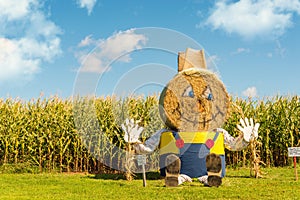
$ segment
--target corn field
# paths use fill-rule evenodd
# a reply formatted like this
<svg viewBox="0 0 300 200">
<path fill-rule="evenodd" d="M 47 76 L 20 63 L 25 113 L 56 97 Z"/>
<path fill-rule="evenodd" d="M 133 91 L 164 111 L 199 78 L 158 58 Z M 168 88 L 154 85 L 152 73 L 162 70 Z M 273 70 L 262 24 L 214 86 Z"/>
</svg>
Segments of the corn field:
<svg viewBox="0 0 300 200">
<path fill-rule="evenodd" d="M 115 97 L 109 97 L 62 99 L 55 97 L 44 99 L 40 98 L 35 100 L 25 101 L 18 99 L 0 99 L 0 169 L 9 166 L 23 166 L 27 169 L 34 168 L 41 172 L 88 172 L 97 173 L 118 172 L 124 170 L 125 150 L 126 146 L 123 138 L 124 134 L 120 125 L 128 116 L 138 121 L 139 125 L 145 127 L 141 140 L 143 141 L 153 133 L 164 126 L 159 116 L 158 109 L 158 97 L 153 95 L 148 97 L 128 97 L 124 99 L 119 99 Z M 259 131 L 258 148 L 262 161 L 268 166 L 283 166 L 290 165 L 292 161 L 287 155 L 287 147 L 300 146 L 300 136 L 299 132 L 300 122 L 300 102 L 298 96 L 287 97 L 278 96 L 261 100 L 245 100 L 237 98 L 232 100 L 231 113 L 224 127 L 228 132 L 234 135 L 240 134 L 236 126 L 242 116 L 251 117 L 261 124 Z M 227 165 L 238 166 L 247 166 L 250 154 L 249 149 L 238 152 L 226 151 L 226 159 Z M 147 157 L 151 162 L 145 167 L 149 169 L 158 169 L 158 157 L 156 153 Z"/>
<path fill-rule="evenodd" d="M 300 136 L 299 132 L 300 124 L 300 98 L 297 96 L 282 97 L 284 96 L 277 96 L 256 101 L 244 100 L 238 98 L 232 101 L 231 106 L 231 114 L 227 122 L 224 127 L 230 133 L 239 133 L 235 125 L 238 121 L 238 119 L 244 116 L 253 117 L 256 122 L 260 123 L 259 133 L 259 137 L 258 141 L 260 145 L 258 150 L 262 160 L 268 167 L 273 166 L 286 166 L 291 164 L 292 160 L 288 158 L 288 147 L 300 147 Z M 241 152 L 227 152 L 227 164 L 241 165 L 245 166 L 249 157 L 249 153 L 248 149 Z M 240 111 L 236 110 L 240 109 Z"/>
</svg>

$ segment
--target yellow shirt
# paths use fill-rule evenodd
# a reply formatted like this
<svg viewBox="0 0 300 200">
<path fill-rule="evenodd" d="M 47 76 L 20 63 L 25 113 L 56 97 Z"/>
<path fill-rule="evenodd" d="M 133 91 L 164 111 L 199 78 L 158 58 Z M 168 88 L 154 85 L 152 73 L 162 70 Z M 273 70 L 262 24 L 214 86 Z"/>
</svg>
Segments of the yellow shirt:
<svg viewBox="0 0 300 200">
<path fill-rule="evenodd" d="M 207 146 L 210 148 L 210 153 L 215 153 L 220 155 L 224 155 L 225 154 L 224 147 L 224 137 L 222 133 L 219 133 L 216 138 L 216 132 L 178 132 L 177 139 L 179 138 L 184 141 L 184 145 L 189 144 L 189 145 L 194 144 L 203 144 Z M 176 144 L 176 140 L 174 136 L 173 132 L 165 132 L 161 134 L 160 147 L 160 155 L 170 153 L 180 154 L 180 150 Z M 209 142 L 210 145 L 206 145 Z"/>
</svg>

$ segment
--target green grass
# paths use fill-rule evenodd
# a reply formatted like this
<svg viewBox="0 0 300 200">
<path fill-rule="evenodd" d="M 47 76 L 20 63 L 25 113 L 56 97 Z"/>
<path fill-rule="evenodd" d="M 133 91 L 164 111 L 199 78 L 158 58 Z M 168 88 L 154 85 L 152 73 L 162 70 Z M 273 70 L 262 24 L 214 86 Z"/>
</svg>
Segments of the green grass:
<svg viewBox="0 0 300 200">
<path fill-rule="evenodd" d="M 136 180 L 129 182 L 124 180 L 122 175 L 115 175 L 97 176 L 89 174 L 52 174 L 48 173 L 44 174 L 0 174 L 0 200 L 11 199 L 75 199 L 105 199 L 107 200 L 116 199 L 120 200 L 125 199 L 216 199 L 294 199 L 300 199 L 300 180 L 295 182 L 294 171 L 293 167 L 286 167 L 284 168 L 267 168 L 262 171 L 266 173 L 263 178 L 257 179 L 249 177 L 249 169 L 227 169 L 227 175 L 223 180 L 223 184 L 218 188 L 213 188 L 205 187 L 195 179 L 193 183 L 186 183 L 176 188 L 165 188 L 163 179 L 155 179 L 158 173 L 147 173 L 147 187 L 143 187 L 142 180 L 138 176 Z"/>
</svg>

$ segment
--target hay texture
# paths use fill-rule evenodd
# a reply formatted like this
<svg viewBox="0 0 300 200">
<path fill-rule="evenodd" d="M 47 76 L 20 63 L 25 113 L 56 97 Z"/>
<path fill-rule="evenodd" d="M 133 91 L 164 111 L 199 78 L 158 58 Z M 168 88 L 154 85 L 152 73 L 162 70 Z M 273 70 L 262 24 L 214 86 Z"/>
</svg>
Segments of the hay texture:
<svg viewBox="0 0 300 200">
<path fill-rule="evenodd" d="M 182 131 L 209 131 L 222 126 L 226 119 L 229 107 L 229 97 L 224 85 L 215 74 L 205 69 L 197 67 L 191 67 L 184 69 L 175 76 L 167 85 L 162 92 L 159 100 L 160 108 L 160 114 L 166 125 L 173 130 Z"/>
</svg>

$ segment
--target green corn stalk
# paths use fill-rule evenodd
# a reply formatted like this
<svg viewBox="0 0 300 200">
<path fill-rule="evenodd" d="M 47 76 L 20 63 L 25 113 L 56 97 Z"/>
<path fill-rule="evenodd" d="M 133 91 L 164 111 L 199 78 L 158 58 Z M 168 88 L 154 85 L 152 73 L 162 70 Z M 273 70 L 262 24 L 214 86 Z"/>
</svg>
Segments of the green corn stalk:
<svg viewBox="0 0 300 200">
<path fill-rule="evenodd" d="M 74 99 L 62 99 L 57 97 L 33 99 L 29 101 L 23 101 L 16 98 L 0 99 L 0 164 L 7 164 L 30 163 L 33 167 L 38 166 L 41 171 L 63 170 L 76 171 L 85 171 L 89 170 L 106 171 L 105 167 L 100 162 L 109 157 L 122 169 L 122 155 L 113 154 L 112 149 L 106 145 L 108 141 L 121 149 L 125 149 L 125 144 L 123 140 L 123 133 L 119 125 L 127 118 L 132 118 L 140 121 L 140 125 L 145 128 L 141 137 L 142 142 L 151 136 L 155 131 L 164 127 L 160 119 L 158 109 L 158 96 L 137 97 L 129 97 L 122 99 L 113 96 L 111 97 L 100 97 L 94 98 L 84 97 L 77 99 L 78 103 L 74 104 Z M 275 96 L 256 101 L 236 98 L 231 101 L 243 110 L 245 116 L 254 116 L 255 120 L 261 124 L 258 141 L 263 145 L 256 147 L 260 151 L 261 159 L 269 166 L 286 166 L 292 162 L 287 155 L 287 146 L 300 146 L 300 136 L 299 132 L 300 122 L 300 104 L 298 96 Z M 227 163 L 238 166 L 241 162 L 244 167 L 252 155 L 249 149 L 242 152 L 230 152 L 226 151 Z M 236 124 L 243 114 L 232 111 L 224 127 L 231 133 L 237 133 Z M 152 169 L 158 168 L 158 154 L 152 154 Z M 82 123 L 75 127 L 74 116 L 81 115 Z M 94 131 L 95 135 L 85 134 L 96 128 L 99 131 Z M 90 113 L 90 106 L 95 107 L 95 113 Z M 82 139 L 91 143 L 84 144 Z M 91 117 L 96 114 L 96 120 Z M 99 162 L 95 161 L 94 154 Z"/>
</svg>

